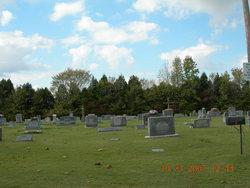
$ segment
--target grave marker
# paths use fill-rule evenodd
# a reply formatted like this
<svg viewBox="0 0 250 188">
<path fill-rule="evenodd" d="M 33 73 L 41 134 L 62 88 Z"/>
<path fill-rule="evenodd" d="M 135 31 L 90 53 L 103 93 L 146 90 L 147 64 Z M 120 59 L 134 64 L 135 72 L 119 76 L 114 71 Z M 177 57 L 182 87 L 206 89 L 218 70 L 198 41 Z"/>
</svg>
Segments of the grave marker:
<svg viewBox="0 0 250 188">
<path fill-rule="evenodd" d="M 98 119 L 97 115 L 93 114 L 88 114 L 85 118 L 85 126 L 88 128 L 94 128 L 98 126 Z"/>
<path fill-rule="evenodd" d="M 100 132 L 105 132 L 116 131 L 120 131 L 123 129 L 120 127 L 109 127 L 107 128 L 98 128 L 97 131 Z"/>
<path fill-rule="evenodd" d="M 25 133 L 38 133 L 42 132 L 41 129 L 41 125 L 39 121 L 38 117 L 35 117 L 31 118 L 31 120 L 27 122 L 26 130 Z"/>
<path fill-rule="evenodd" d="M 127 124 L 127 120 L 125 116 L 114 116 L 116 117 L 112 117 L 111 120 L 111 127 L 115 127 L 126 126 Z"/>
<path fill-rule="evenodd" d="M 22 114 L 18 113 L 17 115 L 16 113 L 16 123 L 22 123 Z"/>
<path fill-rule="evenodd" d="M 33 140 L 33 136 L 30 134 L 26 134 L 24 135 L 20 135 L 16 137 L 16 142 L 27 141 L 32 141 Z"/>
<path fill-rule="evenodd" d="M 159 117 L 149 117 L 148 122 L 148 130 L 149 136 L 144 137 L 146 138 L 163 137 L 173 136 L 177 136 L 178 134 L 175 133 L 174 118 L 169 116 L 163 116 Z"/>
</svg>

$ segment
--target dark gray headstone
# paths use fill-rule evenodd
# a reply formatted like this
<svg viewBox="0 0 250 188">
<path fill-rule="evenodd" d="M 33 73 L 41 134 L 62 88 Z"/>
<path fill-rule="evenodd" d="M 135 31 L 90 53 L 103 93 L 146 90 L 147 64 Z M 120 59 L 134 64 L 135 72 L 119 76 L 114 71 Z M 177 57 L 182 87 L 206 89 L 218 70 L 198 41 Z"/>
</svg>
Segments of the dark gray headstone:
<svg viewBox="0 0 250 188">
<path fill-rule="evenodd" d="M 160 117 L 149 117 L 148 121 L 148 128 L 149 136 L 145 137 L 148 138 L 152 137 L 169 136 L 176 136 L 174 122 L 174 118 L 169 116 L 162 116 Z"/>
<path fill-rule="evenodd" d="M 22 123 L 22 114 L 18 113 L 17 115 L 16 113 L 16 123 Z"/>
<path fill-rule="evenodd" d="M 90 128 L 90 127 L 94 128 L 98 126 L 98 119 L 97 115 L 93 114 L 88 114 L 85 118 L 85 123 L 86 127 Z"/>
<path fill-rule="evenodd" d="M 238 124 L 244 125 L 246 123 L 245 120 L 245 116 L 243 115 L 243 111 L 241 110 L 236 111 L 236 108 L 234 107 L 229 107 L 227 111 L 224 114 L 223 121 L 224 121 L 226 125 L 240 125 Z"/>
<path fill-rule="evenodd" d="M 194 120 L 193 128 L 206 128 L 210 127 L 210 119 L 206 118 L 201 118 L 203 119 L 198 119 Z"/>
<path fill-rule="evenodd" d="M 40 122 L 39 122 L 38 118 L 36 119 L 37 118 L 33 118 L 29 121 L 28 122 L 26 128 L 26 130 L 40 130 L 41 128 Z"/>
<path fill-rule="evenodd" d="M 125 116 L 114 116 L 116 117 L 112 117 L 111 120 L 111 127 L 115 127 L 126 126 L 127 124 L 127 120 Z"/>
<path fill-rule="evenodd" d="M 62 116 L 60 119 L 60 125 L 72 125 L 76 124 L 76 118 L 74 117 L 66 116 Z"/>
<path fill-rule="evenodd" d="M 23 134 L 25 135 L 20 135 L 16 137 L 16 142 L 27 141 L 32 141 L 33 138 L 31 134 Z"/>
<path fill-rule="evenodd" d="M 116 131 L 120 131 L 123 129 L 120 127 L 109 127 L 107 128 L 98 128 L 97 131 L 100 132 L 105 132 Z"/>
</svg>

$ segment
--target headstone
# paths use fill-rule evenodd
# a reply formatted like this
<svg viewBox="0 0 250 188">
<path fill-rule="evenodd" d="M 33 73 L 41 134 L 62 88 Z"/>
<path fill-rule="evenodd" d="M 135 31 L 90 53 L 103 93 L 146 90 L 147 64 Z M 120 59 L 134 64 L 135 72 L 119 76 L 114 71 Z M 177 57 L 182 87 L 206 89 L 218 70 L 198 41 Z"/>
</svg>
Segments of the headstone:
<svg viewBox="0 0 250 188">
<path fill-rule="evenodd" d="M 241 125 L 245 124 L 245 116 L 243 115 L 243 111 L 240 110 L 238 111 L 237 112 L 235 107 L 229 107 L 227 111 L 224 114 L 223 121 L 224 121 L 226 125 L 237 125 L 241 124 Z"/>
<path fill-rule="evenodd" d="M 205 108 L 201 108 L 203 109 L 199 110 L 198 115 L 198 119 L 195 119 L 193 124 L 192 127 L 195 128 L 206 128 L 210 127 L 210 124 L 211 118 L 209 114 L 210 113 L 206 113 L 206 109 Z"/>
<path fill-rule="evenodd" d="M 11 128 L 13 128 L 15 124 L 13 123 L 15 122 L 11 121 L 7 123 L 7 126 Z"/>
<path fill-rule="evenodd" d="M 70 117 L 74 117 L 73 112 L 70 112 L 69 115 Z"/>
<path fill-rule="evenodd" d="M 197 117 L 198 115 L 196 111 L 194 109 L 190 114 L 191 117 Z"/>
<path fill-rule="evenodd" d="M 207 109 L 203 108 L 202 109 L 198 111 L 198 119 L 207 118 L 207 115 L 206 110 Z"/>
<path fill-rule="evenodd" d="M 127 125 L 127 121 L 125 116 L 114 116 L 116 117 L 112 117 L 111 120 L 111 127 L 115 127 L 126 126 Z"/>
<path fill-rule="evenodd" d="M 57 116 L 58 115 L 54 114 L 53 113 L 52 118 L 53 123 L 56 123 L 57 121 Z"/>
<path fill-rule="evenodd" d="M 220 113 L 219 109 L 215 108 L 210 108 L 212 109 L 208 112 L 210 112 L 210 116 L 213 117 L 220 116 L 221 115 L 221 111 Z"/>
<path fill-rule="evenodd" d="M 202 118 L 194 120 L 193 128 L 206 128 L 210 127 L 210 120 L 207 118 Z"/>
<path fill-rule="evenodd" d="M 40 123 L 38 118 L 36 117 L 32 118 L 27 124 L 26 129 L 26 133 L 30 133 L 34 132 L 39 133 L 41 132 L 41 123 Z"/>
<path fill-rule="evenodd" d="M 98 126 L 98 119 L 97 115 L 93 114 L 88 114 L 85 118 L 85 126 L 89 128 L 91 127 L 94 128 Z"/>
<path fill-rule="evenodd" d="M 18 113 L 17 115 L 16 113 L 16 123 L 22 123 L 22 114 Z"/>
<path fill-rule="evenodd" d="M 74 117 L 67 116 L 64 116 L 60 117 L 60 125 L 74 125 L 76 122 L 76 118 Z"/>
<path fill-rule="evenodd" d="M 175 133 L 174 118 L 169 116 L 163 116 L 159 117 L 149 117 L 148 122 L 148 130 L 149 136 L 144 137 L 146 138 L 162 137 L 171 136 L 175 136 L 179 135 Z"/>
<path fill-rule="evenodd" d="M 51 118 L 49 117 L 47 117 L 43 120 L 47 123 L 50 123 L 51 122 Z"/>
<path fill-rule="evenodd" d="M 163 110 L 163 116 L 166 116 L 173 117 L 173 109 L 167 109 Z"/>
<path fill-rule="evenodd" d="M 41 115 L 37 115 L 36 117 L 38 122 L 39 122 L 40 125 L 41 121 Z"/>
<path fill-rule="evenodd" d="M 23 135 L 20 135 L 16 137 L 16 142 L 27 141 L 32 141 L 33 138 L 31 134 L 27 134 Z"/>
<path fill-rule="evenodd" d="M 123 129 L 120 127 L 109 127 L 107 128 L 98 128 L 97 131 L 100 132 L 105 132 L 116 131 L 120 131 Z"/>
</svg>

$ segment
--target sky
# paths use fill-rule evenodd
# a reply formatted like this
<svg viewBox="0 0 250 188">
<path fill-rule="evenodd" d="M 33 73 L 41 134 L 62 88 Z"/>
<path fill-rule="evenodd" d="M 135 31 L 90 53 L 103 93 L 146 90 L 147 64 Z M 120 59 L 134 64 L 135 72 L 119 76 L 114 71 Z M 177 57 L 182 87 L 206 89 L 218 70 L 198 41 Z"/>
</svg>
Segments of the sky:
<svg viewBox="0 0 250 188">
<path fill-rule="evenodd" d="M 246 46 L 242 4 L 240 0 L 121 0 L 0 0 L 0 79 L 9 77 L 16 86 L 29 82 L 34 88 L 45 87 L 50 87 L 52 76 L 68 68 L 88 70 L 94 76 L 99 79 L 103 75 L 118 77 L 121 73 L 127 80 L 132 74 L 142 78 L 157 80 L 159 71 L 165 65 L 171 70 L 171 63 L 176 56 L 183 58 L 188 55 L 193 57 L 201 73 L 205 71 L 208 75 L 214 72 L 222 73 L 236 67 L 242 68 L 242 63 L 246 61 Z"/>
</svg>

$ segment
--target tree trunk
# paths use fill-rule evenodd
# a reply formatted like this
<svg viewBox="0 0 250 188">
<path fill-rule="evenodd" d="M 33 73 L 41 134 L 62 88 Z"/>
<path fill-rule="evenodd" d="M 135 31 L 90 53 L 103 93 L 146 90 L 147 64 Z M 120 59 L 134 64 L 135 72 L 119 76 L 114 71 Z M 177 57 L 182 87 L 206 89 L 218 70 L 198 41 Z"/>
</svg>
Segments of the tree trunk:
<svg viewBox="0 0 250 188">
<path fill-rule="evenodd" d="M 247 55 L 248 63 L 250 63 L 250 32 L 249 34 L 250 30 L 250 20 L 249 7 L 248 0 L 242 0 L 243 4 L 244 17 L 245 23 L 246 38 L 247 44 Z"/>
</svg>

